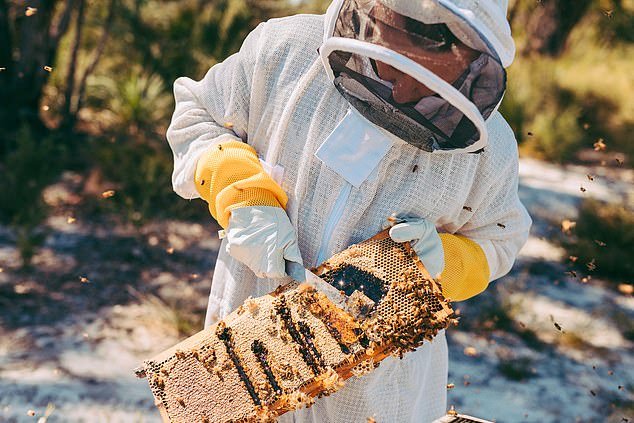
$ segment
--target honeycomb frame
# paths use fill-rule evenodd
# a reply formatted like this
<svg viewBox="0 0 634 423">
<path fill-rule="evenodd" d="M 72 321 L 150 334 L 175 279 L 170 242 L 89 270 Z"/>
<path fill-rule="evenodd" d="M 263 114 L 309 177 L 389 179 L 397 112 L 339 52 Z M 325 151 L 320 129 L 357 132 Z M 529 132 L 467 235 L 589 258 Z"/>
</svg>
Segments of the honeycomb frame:
<svg viewBox="0 0 634 423">
<path fill-rule="evenodd" d="M 456 322 L 449 301 L 443 298 L 440 285 L 431 277 L 408 243 L 395 243 L 385 230 L 375 236 L 338 253 L 313 270 L 315 274 L 348 294 L 348 298 L 367 298 L 365 315 L 361 316 L 336 305 L 314 287 L 293 281 L 264 296 L 250 299 L 224 319 L 143 363 L 137 375 L 146 377 L 164 422 L 233 422 L 272 421 L 281 414 L 314 403 L 314 398 L 332 394 L 341 388 L 348 377 L 362 377 L 378 366 L 383 359 L 391 355 L 400 357 L 432 339 L 441 330 Z M 342 276 L 348 279 L 335 280 L 333 275 Z"/>
</svg>

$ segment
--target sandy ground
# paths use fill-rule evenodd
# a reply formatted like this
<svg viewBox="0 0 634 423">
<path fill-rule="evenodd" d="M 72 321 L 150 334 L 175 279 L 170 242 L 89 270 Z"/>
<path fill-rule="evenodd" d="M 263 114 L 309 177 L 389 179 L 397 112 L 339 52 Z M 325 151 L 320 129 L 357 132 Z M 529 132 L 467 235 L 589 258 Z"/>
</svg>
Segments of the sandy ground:
<svg viewBox="0 0 634 423">
<path fill-rule="evenodd" d="M 173 221 L 153 222 L 138 228 L 103 222 L 68 221 L 68 213 L 60 213 L 47 220 L 45 243 L 34 258 L 34 270 L 20 270 L 14 233 L 0 226 L 0 422 L 160 422 L 147 382 L 135 378 L 131 370 L 144 360 L 201 327 L 213 266 L 219 243 L 213 226 Z M 634 422 L 634 358 L 632 337 L 634 299 L 610 288 L 610 284 L 595 277 L 586 283 L 569 275 L 564 251 L 551 241 L 562 219 L 574 219 L 582 197 L 593 197 L 612 202 L 632 202 L 633 172 L 578 166 L 560 167 L 533 160 L 521 160 L 521 195 L 534 220 L 532 234 L 510 274 L 499 280 L 482 295 L 459 305 L 462 323 L 448 333 L 450 345 L 449 404 L 462 412 L 502 422 Z M 58 205 L 74 194 L 65 180 L 47 190 L 48 201 Z M 588 181 L 587 174 L 595 175 L 594 181 Z"/>
</svg>

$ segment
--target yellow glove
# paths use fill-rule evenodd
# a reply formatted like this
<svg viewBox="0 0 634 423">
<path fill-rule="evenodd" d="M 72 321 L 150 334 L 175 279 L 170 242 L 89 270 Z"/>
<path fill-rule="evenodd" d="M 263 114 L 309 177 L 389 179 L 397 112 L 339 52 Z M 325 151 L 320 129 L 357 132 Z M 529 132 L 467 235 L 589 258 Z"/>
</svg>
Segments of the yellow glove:
<svg viewBox="0 0 634 423">
<path fill-rule="evenodd" d="M 391 227 L 389 233 L 391 238 L 397 242 L 412 241 L 412 247 L 433 278 L 440 274 L 440 280 L 444 296 L 454 301 L 461 301 L 472 297 L 484 291 L 488 285 L 490 273 L 486 257 L 481 247 L 473 241 L 463 236 L 437 232 L 435 225 L 423 218 L 401 217 L 395 216 L 397 223 Z"/>
<path fill-rule="evenodd" d="M 285 208 L 288 200 L 286 193 L 281 188 L 264 170 L 257 156 L 255 149 L 245 143 L 238 141 L 230 141 L 219 144 L 201 155 L 197 163 L 195 174 L 195 182 L 196 190 L 203 199 L 208 202 L 210 213 L 223 228 L 227 227 L 231 211 L 237 208 L 253 206 L 271 206 Z"/>
<path fill-rule="evenodd" d="M 489 282 L 490 272 L 487 260 L 483 250 L 477 243 L 463 236 L 444 233 L 439 234 L 443 246 L 445 261 L 445 266 L 440 279 L 442 286 L 443 295 L 453 301 L 462 301 L 470 298 L 484 291 L 487 287 Z"/>
</svg>

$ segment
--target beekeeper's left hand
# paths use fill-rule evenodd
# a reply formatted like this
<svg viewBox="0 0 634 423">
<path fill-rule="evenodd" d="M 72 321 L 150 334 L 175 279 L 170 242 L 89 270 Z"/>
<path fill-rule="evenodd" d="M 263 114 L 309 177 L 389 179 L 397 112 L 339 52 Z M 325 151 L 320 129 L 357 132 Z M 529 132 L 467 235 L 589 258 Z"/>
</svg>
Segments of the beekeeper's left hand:
<svg viewBox="0 0 634 423">
<path fill-rule="evenodd" d="M 397 223 L 390 229 L 389 234 L 392 239 L 397 242 L 412 241 L 412 247 L 431 275 L 435 278 L 440 278 L 443 295 L 453 301 L 462 301 L 473 297 L 484 291 L 488 285 L 490 277 L 490 273 L 486 255 L 477 242 L 459 234 L 438 233 L 435 227 L 432 223 L 421 218 L 396 218 Z"/>
<path fill-rule="evenodd" d="M 411 241 L 412 247 L 432 277 L 437 278 L 442 271 L 445 265 L 444 252 L 442 243 L 438 233 L 434 225 L 426 220 L 421 218 L 403 218 L 404 222 L 394 225 L 389 231 L 390 237 L 396 242 L 402 242 Z"/>
</svg>

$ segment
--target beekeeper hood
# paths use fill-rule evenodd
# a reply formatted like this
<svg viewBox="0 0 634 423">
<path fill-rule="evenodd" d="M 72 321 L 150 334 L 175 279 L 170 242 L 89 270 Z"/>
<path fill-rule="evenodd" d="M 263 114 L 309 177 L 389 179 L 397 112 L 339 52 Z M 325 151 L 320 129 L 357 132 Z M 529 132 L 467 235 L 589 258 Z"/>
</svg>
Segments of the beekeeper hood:
<svg viewBox="0 0 634 423">
<path fill-rule="evenodd" d="M 329 76 L 341 94 L 368 120 L 392 133 L 401 139 L 425 151 L 468 152 L 479 152 L 487 143 L 486 119 L 498 108 L 505 90 L 506 76 L 504 68 L 511 64 L 515 50 L 506 16 L 507 0 L 335 0 L 327 10 L 324 40 L 319 53 Z"/>
</svg>

